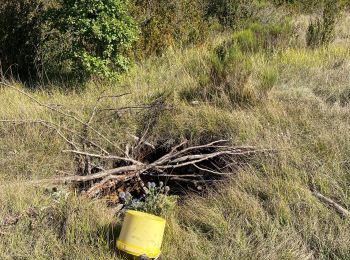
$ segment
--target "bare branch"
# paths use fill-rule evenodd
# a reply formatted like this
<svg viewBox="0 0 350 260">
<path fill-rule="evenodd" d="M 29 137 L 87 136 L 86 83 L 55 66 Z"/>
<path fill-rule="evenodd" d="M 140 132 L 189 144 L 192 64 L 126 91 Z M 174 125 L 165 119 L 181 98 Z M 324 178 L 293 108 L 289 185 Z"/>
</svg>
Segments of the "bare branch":
<svg viewBox="0 0 350 260">
<path fill-rule="evenodd" d="M 234 173 L 224 173 L 216 171 L 211 170 L 209 169 L 203 168 L 195 164 L 194 163 L 194 167 L 195 167 L 200 170 L 203 171 L 216 175 L 223 176 L 231 175 Z"/>
<path fill-rule="evenodd" d="M 129 162 L 133 163 L 137 165 L 142 165 L 144 164 L 136 160 L 129 158 L 112 155 L 104 156 L 105 155 L 94 154 L 77 150 L 63 150 L 63 152 L 68 153 L 72 153 L 87 156 L 95 158 L 98 158 L 106 160 L 120 160 Z"/>
<path fill-rule="evenodd" d="M 103 99 L 110 98 L 118 98 L 128 95 L 132 94 L 130 93 L 123 93 L 119 95 L 110 96 L 102 95 L 97 98 L 96 103 L 87 122 L 86 123 L 88 126 L 91 123 L 98 110 L 97 108 L 99 104 Z"/>
<path fill-rule="evenodd" d="M 19 119 L 13 120 L 9 120 L 5 119 L 7 120 L 0 120 L 0 123 L 4 123 L 23 124 L 40 124 L 44 126 L 55 130 L 60 128 L 67 132 L 69 132 L 74 135 L 75 135 L 80 138 L 85 139 L 86 142 L 95 147 L 101 150 L 103 153 L 108 154 L 110 153 L 107 151 L 99 145 L 94 142 L 90 140 L 86 139 L 74 130 L 55 123 L 50 121 L 47 121 L 39 119 L 33 119 L 23 120 Z M 64 137 L 63 139 L 66 141 Z"/>
<path fill-rule="evenodd" d="M 155 146 L 149 142 L 144 140 L 141 142 L 148 146 L 152 148 L 154 151 L 155 147 Z M 139 143 L 140 143 L 140 140 L 142 140 L 138 137 L 132 134 L 129 134 L 133 139 Z"/>
<path fill-rule="evenodd" d="M 132 165 L 128 166 L 125 166 L 112 169 L 103 171 L 98 173 L 85 176 L 76 175 L 58 178 L 50 179 L 45 179 L 31 182 L 33 183 L 31 184 L 49 183 L 54 184 L 66 184 L 84 182 L 91 181 L 104 178 L 111 175 L 116 175 L 128 173 L 136 172 L 142 169 L 143 167 L 136 165 Z"/>
<path fill-rule="evenodd" d="M 350 217 L 350 211 L 346 209 L 331 199 L 327 197 L 326 197 L 320 193 L 316 191 L 313 191 L 313 195 L 317 198 L 322 202 L 328 206 L 334 209 L 337 213 L 343 217 Z"/>
<path fill-rule="evenodd" d="M 0 82 L 0 86 L 1 85 L 11 88 L 27 97 L 31 100 L 39 105 L 52 111 L 59 114 L 72 119 L 87 127 L 107 142 L 112 145 L 119 149 L 121 149 L 117 146 L 104 135 L 98 131 L 94 128 L 88 125 L 81 119 L 76 116 L 69 114 L 58 109 L 45 104 L 41 102 L 35 98 L 31 95 L 24 91 L 16 87 L 11 85 L 4 82 Z"/>
</svg>

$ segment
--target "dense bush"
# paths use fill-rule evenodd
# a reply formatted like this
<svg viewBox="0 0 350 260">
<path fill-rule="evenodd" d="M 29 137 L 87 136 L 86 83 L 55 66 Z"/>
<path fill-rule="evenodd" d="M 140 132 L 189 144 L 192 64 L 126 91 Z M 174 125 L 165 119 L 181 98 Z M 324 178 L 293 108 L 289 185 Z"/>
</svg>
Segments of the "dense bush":
<svg viewBox="0 0 350 260">
<path fill-rule="evenodd" d="M 96 75 L 105 78 L 114 78 L 118 73 L 126 70 L 128 65 L 127 52 L 130 48 L 136 39 L 137 33 L 137 27 L 133 20 L 128 14 L 126 2 L 121 0 L 59 0 L 59 7 L 52 10 L 48 13 L 51 26 L 60 32 L 60 36 L 66 35 L 69 44 L 69 48 L 65 50 L 62 61 L 69 61 L 71 66 L 71 70 L 74 75 L 84 79 Z"/>
<path fill-rule="evenodd" d="M 37 74 L 38 70 L 41 70 L 41 63 L 38 54 L 43 36 L 42 34 L 41 15 L 45 7 L 43 0 L 0 0 L 0 68 L 7 77 L 15 77 L 25 81 L 37 79 Z"/>
<path fill-rule="evenodd" d="M 45 77 L 78 80 L 88 79 L 94 76 L 105 78 L 115 78 L 120 72 L 125 71 L 128 65 L 128 52 L 137 37 L 137 26 L 133 20 L 128 14 L 127 2 L 119 0 L 59 0 L 52 2 L 50 7 L 41 0 L 1 0 L 0 11 L 0 54 L 2 69 L 6 72 L 11 70 L 16 78 L 24 81 L 31 80 L 36 81 Z"/>
<path fill-rule="evenodd" d="M 170 46 L 175 44 L 179 45 L 181 44 L 185 45 L 202 42 L 205 39 L 208 32 L 208 23 L 203 19 L 204 13 L 204 8 L 202 5 L 201 1 L 185 0 L 162 0 L 158 1 L 152 0 L 133 0 L 131 7 L 133 17 L 138 21 L 141 28 L 141 33 L 140 38 L 135 47 L 136 56 L 140 58 L 154 54 L 159 55 Z"/>
<path fill-rule="evenodd" d="M 216 17 L 223 26 L 228 26 L 236 29 L 241 27 L 249 20 L 251 21 L 252 17 L 254 17 L 258 11 L 260 6 L 260 1 L 242 0 L 216 0 L 212 1 L 207 1 L 206 10 L 206 17 Z"/>
</svg>

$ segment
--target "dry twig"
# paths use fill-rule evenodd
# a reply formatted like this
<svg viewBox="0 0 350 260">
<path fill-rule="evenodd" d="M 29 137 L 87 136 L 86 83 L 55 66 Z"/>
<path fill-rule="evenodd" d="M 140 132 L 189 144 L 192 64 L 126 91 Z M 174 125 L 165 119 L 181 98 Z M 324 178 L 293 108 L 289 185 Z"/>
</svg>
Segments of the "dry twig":
<svg viewBox="0 0 350 260">
<path fill-rule="evenodd" d="M 323 203 L 335 210 L 340 216 L 345 217 L 350 217 L 350 211 L 346 209 L 337 203 L 333 200 L 323 195 L 317 191 L 313 191 L 313 195 Z"/>
</svg>

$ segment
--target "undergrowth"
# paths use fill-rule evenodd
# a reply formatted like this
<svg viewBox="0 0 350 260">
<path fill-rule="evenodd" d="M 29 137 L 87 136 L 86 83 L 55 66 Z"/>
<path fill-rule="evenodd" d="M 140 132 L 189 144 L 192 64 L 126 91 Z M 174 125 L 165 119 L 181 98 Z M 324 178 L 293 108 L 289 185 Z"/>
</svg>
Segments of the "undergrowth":
<svg viewBox="0 0 350 260">
<path fill-rule="evenodd" d="M 223 34 L 197 48 L 169 50 L 163 57 L 152 58 L 132 68 L 119 84 L 109 85 L 91 84 L 79 92 L 45 91 L 37 90 L 30 93 L 40 100 L 88 120 L 98 96 L 132 93 L 121 98 L 104 100 L 98 107 L 105 116 L 103 120 L 93 122 L 93 126 L 107 135 L 116 143 L 124 144 L 130 141 L 126 132 L 145 136 L 150 143 L 170 147 L 186 138 L 193 144 L 226 137 L 235 145 L 252 145 L 264 148 L 272 148 L 278 151 L 273 157 L 257 157 L 249 167 L 239 169 L 233 178 L 213 186 L 202 196 L 189 194 L 166 215 L 167 225 L 162 258 L 167 259 L 350 259 L 349 219 L 342 218 L 315 198 L 310 189 L 314 187 L 346 208 L 350 206 L 349 173 L 350 138 L 349 85 L 350 57 L 348 36 L 343 36 L 327 47 L 319 47 L 312 49 L 284 45 L 272 51 L 269 46 L 275 46 L 276 35 L 267 32 L 268 44 L 261 40 L 256 51 L 254 29 L 247 29 L 234 35 Z M 107 207 L 104 201 L 87 199 L 57 186 L 59 193 L 52 196 L 42 189 L 26 182 L 74 172 L 70 156 L 61 152 L 67 145 L 52 131 L 35 124 L 17 123 L 0 123 L 0 219 L 15 215 L 22 215 L 17 224 L 0 228 L 0 259 L 123 259 L 114 249 L 119 227 L 115 211 Z M 75 122 L 51 114 L 14 90 L 2 87 L 0 91 L 0 119 L 28 119 L 60 120 L 64 126 L 74 129 Z M 117 108 L 133 105 L 148 104 L 156 100 L 162 104 L 157 110 L 128 111 L 117 114 L 104 109 Z M 159 214 L 158 209 L 150 208 L 145 198 L 143 209 Z M 29 207 L 39 214 L 28 214 Z M 118 153 L 112 146 L 107 148 Z M 251 92 L 246 96 L 245 88 Z"/>
</svg>

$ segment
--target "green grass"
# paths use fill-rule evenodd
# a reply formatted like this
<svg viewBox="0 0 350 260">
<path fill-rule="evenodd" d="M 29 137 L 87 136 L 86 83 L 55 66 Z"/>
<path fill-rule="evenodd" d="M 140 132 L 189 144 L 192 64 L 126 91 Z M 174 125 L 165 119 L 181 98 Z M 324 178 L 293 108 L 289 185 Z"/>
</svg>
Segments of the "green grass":
<svg viewBox="0 0 350 260">
<path fill-rule="evenodd" d="M 188 195 L 168 218 L 163 254 L 164 259 L 350 259 L 350 220 L 341 218 L 333 211 L 318 201 L 309 190 L 312 184 L 325 195 L 332 198 L 345 207 L 350 208 L 350 117 L 349 96 L 350 54 L 348 42 L 339 40 L 328 48 L 315 49 L 293 48 L 274 53 L 258 52 L 247 56 L 252 65 L 252 73 L 247 83 L 250 88 L 259 88 L 262 81 L 271 88 L 264 101 L 246 107 L 234 106 L 222 106 L 214 101 L 201 100 L 201 75 L 210 72 L 208 61 L 211 49 L 228 37 L 224 35 L 215 41 L 196 48 L 184 50 L 169 50 L 165 56 L 148 60 L 136 66 L 116 85 L 105 85 L 91 84 L 84 90 L 66 93 L 58 90 L 35 91 L 30 93 L 44 103 L 57 105 L 78 115 L 86 120 L 99 95 L 114 95 L 129 91 L 133 94 L 119 99 L 107 99 L 100 104 L 101 108 L 116 107 L 151 102 L 162 94 L 165 98 L 165 103 L 170 109 L 158 112 L 125 114 L 118 120 L 105 119 L 94 122 L 94 127 L 103 132 L 113 141 L 122 145 L 129 141 L 126 131 L 139 135 L 149 125 L 148 139 L 153 142 L 175 141 L 186 138 L 195 143 L 220 138 L 230 138 L 233 144 L 254 145 L 260 147 L 278 149 L 274 156 L 257 158 L 251 166 L 241 170 L 226 183 L 214 187 L 203 197 Z M 54 132 L 39 125 L 27 124 L 18 125 L 0 124 L 0 219 L 9 214 L 25 213 L 18 224 L 0 230 L 0 259 L 120 259 L 119 255 L 112 249 L 117 235 L 115 230 L 116 220 L 113 210 L 106 207 L 104 201 L 86 199 L 71 193 L 58 199 L 51 196 L 42 188 L 25 184 L 25 181 L 57 176 L 56 170 L 72 172 L 74 168 L 70 156 L 60 152 L 67 146 Z M 67 127 L 78 128 L 76 123 L 45 110 L 14 90 L 3 87 L 0 91 L 0 119 L 41 119 L 53 121 L 59 120 Z M 25 212 L 29 207 L 46 208 L 35 218 L 27 216 Z M 184 97 L 184 91 L 189 91 L 191 98 Z"/>
</svg>

